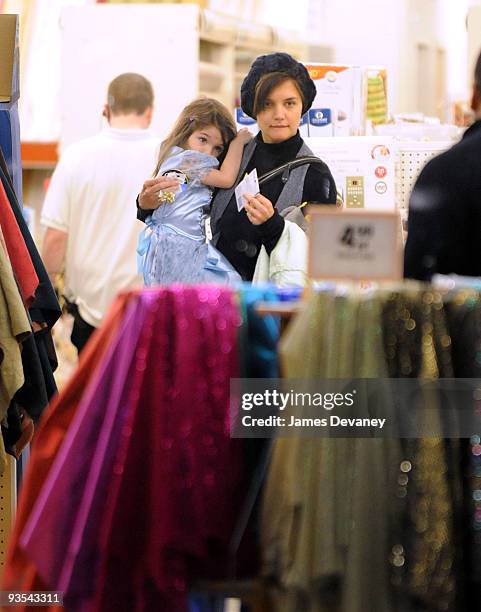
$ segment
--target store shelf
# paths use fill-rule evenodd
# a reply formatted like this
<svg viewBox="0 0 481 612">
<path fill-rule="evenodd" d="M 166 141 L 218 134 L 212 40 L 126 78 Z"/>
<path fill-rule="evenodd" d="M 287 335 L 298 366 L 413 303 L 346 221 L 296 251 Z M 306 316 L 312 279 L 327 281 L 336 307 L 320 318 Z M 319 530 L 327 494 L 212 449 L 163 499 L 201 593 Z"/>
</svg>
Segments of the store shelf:
<svg viewBox="0 0 481 612">
<path fill-rule="evenodd" d="M 222 85 L 227 77 L 227 72 L 223 67 L 210 62 L 200 61 L 199 64 L 199 81 L 201 90 L 206 90 L 214 92 L 218 90 Z"/>
<path fill-rule="evenodd" d="M 248 50 L 253 52 L 257 55 L 272 53 L 275 49 L 272 45 L 262 44 L 258 44 L 258 43 L 240 38 L 236 42 L 236 46 L 240 49 Z"/>
<path fill-rule="evenodd" d="M 232 43 L 237 27 L 237 21 L 234 17 L 214 12 L 208 9 L 200 11 L 199 20 L 200 37 L 211 42 L 217 42 L 221 40 L 226 43 Z"/>
<path fill-rule="evenodd" d="M 232 34 L 223 33 L 219 34 L 209 34 L 201 32 L 199 36 L 200 41 L 203 41 L 211 44 L 218 45 L 232 44 Z"/>
<path fill-rule="evenodd" d="M 304 58 L 307 46 L 298 33 L 273 27 L 269 25 L 243 20 L 236 20 L 231 17 L 207 10 L 200 12 L 199 45 L 199 89 L 206 95 L 214 96 L 221 100 L 230 108 L 234 106 L 239 96 L 241 83 L 245 77 L 253 61 L 260 55 L 271 53 L 282 49 L 300 60 Z"/>
<path fill-rule="evenodd" d="M 254 22 L 239 21 L 236 30 L 236 44 L 254 48 L 263 47 L 272 49 L 274 38 L 274 31 L 271 26 L 263 24 L 253 23 Z"/>
<path fill-rule="evenodd" d="M 53 169 L 57 163 L 58 159 L 58 144 L 55 142 L 23 142 L 21 145 L 21 157 L 23 169 Z"/>
</svg>

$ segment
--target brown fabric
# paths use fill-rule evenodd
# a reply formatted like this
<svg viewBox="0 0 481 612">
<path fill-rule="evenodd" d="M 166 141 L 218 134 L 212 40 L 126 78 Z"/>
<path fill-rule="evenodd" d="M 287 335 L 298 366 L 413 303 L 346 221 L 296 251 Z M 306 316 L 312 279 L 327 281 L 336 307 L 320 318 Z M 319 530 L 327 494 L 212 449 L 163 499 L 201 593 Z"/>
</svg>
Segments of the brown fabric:
<svg viewBox="0 0 481 612">
<path fill-rule="evenodd" d="M 24 383 L 24 375 L 19 342 L 31 333 L 31 326 L 14 278 L 13 271 L 7 254 L 0 240 L 0 422 L 4 418 L 11 401 L 17 390 L 21 388 Z"/>
</svg>

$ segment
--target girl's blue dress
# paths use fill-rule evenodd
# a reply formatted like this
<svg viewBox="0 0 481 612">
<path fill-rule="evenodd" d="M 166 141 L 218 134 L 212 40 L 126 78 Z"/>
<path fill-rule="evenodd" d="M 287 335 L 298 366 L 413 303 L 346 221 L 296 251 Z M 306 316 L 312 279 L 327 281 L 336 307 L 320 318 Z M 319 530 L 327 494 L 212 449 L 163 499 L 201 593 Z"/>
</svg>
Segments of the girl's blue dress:
<svg viewBox="0 0 481 612">
<path fill-rule="evenodd" d="M 146 221 L 146 226 L 139 239 L 138 253 L 141 259 L 140 266 L 146 285 L 177 283 L 203 283 L 230 284 L 241 280 L 239 275 L 224 256 L 205 239 L 205 222 L 213 191 L 200 180 L 219 164 L 215 157 L 195 151 L 174 147 L 171 155 L 162 165 L 157 176 L 175 175 L 179 180 L 183 181 L 173 203 L 162 203 Z"/>
</svg>

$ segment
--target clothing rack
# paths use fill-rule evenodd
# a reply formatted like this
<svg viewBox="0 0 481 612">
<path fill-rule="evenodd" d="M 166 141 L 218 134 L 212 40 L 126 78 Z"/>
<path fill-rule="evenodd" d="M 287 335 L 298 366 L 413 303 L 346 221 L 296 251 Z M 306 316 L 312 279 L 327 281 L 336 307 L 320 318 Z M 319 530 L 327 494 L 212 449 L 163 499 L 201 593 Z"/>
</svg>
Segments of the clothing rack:
<svg viewBox="0 0 481 612">
<path fill-rule="evenodd" d="M 17 105 L 19 95 L 18 80 L 18 56 L 15 51 L 18 46 L 18 15 L 0 15 L 0 29 L 2 33 L 2 41 L 5 45 L 3 51 L 5 55 L 2 66 L 3 86 L 7 88 L 0 92 L 2 101 L 0 105 L 0 156 L 3 164 L 3 152 L 5 150 L 11 178 L 14 183 L 18 197 L 21 198 L 21 174 L 18 111 Z M 15 516 L 17 492 L 17 472 L 16 461 L 11 455 L 7 454 L 5 471 L 0 474 L 0 580 L 2 579 L 6 560 L 8 542 Z"/>
<path fill-rule="evenodd" d="M 269 598 L 264 585 L 261 580 L 235 580 L 231 581 L 202 581 L 192 585 L 194 591 L 205 593 L 223 600 L 225 612 L 233 612 L 241 609 L 241 605 L 247 605 L 250 612 L 271 612 L 272 608 L 269 602 Z M 230 599 L 234 601 L 229 602 L 231 606 L 227 603 Z"/>
<path fill-rule="evenodd" d="M 272 315 L 279 316 L 284 319 L 289 319 L 299 311 L 302 307 L 303 301 L 294 301 L 292 302 L 283 303 L 263 302 L 259 302 L 256 307 L 256 312 L 262 316 Z"/>
<path fill-rule="evenodd" d="M 38 421 L 41 413 L 56 390 L 52 369 L 55 359 L 50 330 L 61 313 L 56 297 L 22 213 L 22 172 L 20 150 L 20 129 L 18 113 L 19 85 L 18 39 L 19 15 L 0 15 L 0 30 L 5 52 L 1 69 L 3 75 L 0 108 L 0 190 L 2 211 L 0 227 L 2 238 L 2 283 L 4 296 L 10 296 L 5 298 L 5 314 L 15 311 L 16 323 L 9 319 L 11 339 L 17 341 L 10 343 L 9 354 L 5 353 L 4 363 L 11 359 L 16 372 L 23 368 L 23 378 L 21 382 L 17 376 L 8 393 L 8 410 L 2 433 L 6 453 L 1 465 L 6 467 L 0 475 L 0 579 L 2 579 L 6 563 L 7 547 L 13 528 L 17 502 L 17 475 L 18 470 L 15 457 L 19 457 L 33 434 L 33 421 Z"/>
<path fill-rule="evenodd" d="M 125 521 L 134 516 L 145 524 L 154 500 L 163 512 L 174 520 L 181 519 L 193 506 L 184 505 L 183 493 L 178 500 L 164 491 L 177 491 L 177 466 L 182 465 L 184 455 L 173 456 L 168 473 L 169 461 L 158 461 L 173 451 L 184 449 L 186 442 L 179 437 L 179 443 L 170 445 L 170 437 L 163 437 L 163 431 L 178 432 L 177 421 L 179 414 L 185 415 L 201 435 L 192 436 L 192 453 L 198 453 L 202 460 L 191 463 L 196 469 L 205 464 L 213 476 L 219 478 L 218 487 L 226 487 L 227 494 L 215 486 L 212 497 L 204 496 L 204 504 L 212 503 L 204 517 L 204 505 L 199 506 L 199 525 L 208 527 L 207 536 L 218 535 L 222 547 L 221 568 L 214 567 L 211 574 L 208 564 L 215 557 L 215 551 L 203 558 L 195 551 L 204 550 L 193 540 L 194 555 L 189 556 L 189 565 L 198 558 L 202 565 L 179 566 L 182 575 L 182 597 L 199 599 L 201 610 L 204 600 L 208 609 L 238 610 L 241 602 L 255 612 L 269 612 L 276 597 L 286 597 L 282 575 L 277 575 L 277 567 L 285 567 L 283 557 L 278 560 L 270 553 L 262 558 L 270 563 L 262 567 L 262 579 L 258 576 L 252 560 L 257 554 L 248 557 L 251 533 L 242 541 L 245 546 L 237 557 L 239 566 L 246 574 L 236 571 L 235 564 L 228 565 L 238 549 L 247 520 L 263 486 L 268 493 L 264 498 L 263 533 L 267 538 L 263 542 L 277 541 L 277 528 L 282 538 L 286 532 L 276 517 L 289 516 L 292 508 L 288 487 L 302 473 L 319 462 L 325 456 L 318 453 L 322 450 L 328 459 L 320 475 L 326 488 L 320 489 L 318 478 L 308 478 L 299 493 L 299 499 L 309 501 L 309 489 L 311 485 L 322 493 L 341 486 L 344 493 L 346 487 L 338 481 L 336 469 L 341 466 L 348 482 L 358 484 L 326 509 L 331 524 L 340 526 L 339 539 L 332 544 L 329 540 L 325 541 L 322 530 L 312 534 L 312 538 L 318 538 L 318 550 L 326 550 L 328 555 L 344 550 L 344 538 L 348 536 L 353 548 L 348 557 L 343 555 L 340 571 L 350 579 L 341 584 L 343 591 L 338 593 L 337 584 L 326 584 L 326 598 L 330 596 L 329 588 L 335 589 L 336 595 L 349 597 L 349 605 L 356 601 L 356 606 L 342 608 L 351 612 L 369 610 L 369 598 L 377 597 L 377 609 L 390 610 L 389 606 L 382 607 L 391 596 L 391 575 L 401 581 L 392 596 L 401 602 L 406 598 L 416 596 L 416 586 L 411 579 L 411 574 L 401 575 L 402 567 L 399 550 L 406 550 L 406 566 L 412 565 L 425 550 L 454 560 L 450 574 L 440 574 L 435 566 L 426 576 L 440 577 L 448 605 L 453 599 L 447 587 L 459 576 L 457 597 L 467 601 L 469 593 L 463 582 L 464 556 L 456 552 L 463 553 L 467 546 L 455 536 L 454 530 L 443 531 L 442 527 L 448 523 L 466 530 L 466 541 L 477 555 L 478 543 L 473 536 L 478 525 L 480 503 L 478 499 L 481 488 L 479 445 L 479 435 L 469 441 L 471 447 L 467 448 L 440 442 L 432 449 L 430 443 L 414 442 L 407 447 L 399 445 L 394 439 L 365 440 L 361 437 L 350 440 L 350 449 L 328 437 L 321 437 L 322 443 L 300 443 L 288 453 L 284 453 L 290 445 L 279 437 L 274 444 L 273 461 L 269 461 L 270 447 L 261 447 L 249 463 L 236 463 L 234 454 L 232 466 L 246 468 L 238 482 L 236 468 L 227 473 L 214 471 L 229 464 L 218 460 L 218 454 L 225 448 L 220 442 L 216 447 L 216 457 L 211 460 L 211 455 L 195 445 L 197 440 L 202 440 L 205 425 L 211 420 L 202 417 L 212 409 L 215 401 L 227 402 L 228 390 L 222 398 L 217 392 L 210 397 L 204 396 L 206 411 L 191 412 L 190 393 L 196 393 L 195 384 L 200 380 L 214 380 L 223 386 L 238 373 L 245 378 L 263 378 L 263 372 L 273 372 L 271 378 L 279 378 L 278 369 L 270 367 L 279 328 L 275 320 L 271 326 L 269 318 L 279 317 L 287 322 L 297 310 L 299 315 L 292 318 L 277 354 L 285 363 L 285 374 L 291 379 L 305 377 L 334 378 L 344 372 L 355 375 L 359 372 L 366 378 L 385 378 L 388 372 L 392 378 L 410 378 L 410 373 L 434 379 L 436 366 L 443 378 L 451 378 L 450 366 L 463 368 L 457 373 L 460 378 L 478 378 L 479 365 L 475 358 L 481 329 L 481 293 L 471 290 L 451 295 L 426 285 L 403 283 L 391 288 L 367 292 L 354 287 L 348 291 L 320 291 L 311 297 L 305 309 L 303 300 L 289 303 L 268 302 L 278 296 L 271 290 L 264 291 L 254 287 L 236 295 L 223 290 L 206 287 L 201 290 L 187 287 L 155 288 L 120 296 L 110 316 L 86 349 L 75 380 L 54 401 L 38 434 L 32 453 L 31 465 L 38 465 L 24 480 L 19 515 L 11 541 L 17 548 L 13 546 L 6 572 L 10 579 L 4 587 L 13 590 L 49 590 L 44 587 L 57 586 L 65 567 L 62 555 L 68 560 L 70 540 L 59 541 L 44 520 L 51 521 L 55 525 L 64 525 L 65 534 L 71 533 L 66 527 L 75 521 L 80 543 L 87 528 L 71 514 L 74 506 L 67 508 L 57 503 L 58 498 L 64 499 L 70 491 L 82 500 L 85 514 L 92 518 L 88 523 L 89 529 L 99 529 L 98 513 L 103 512 L 106 505 L 101 494 L 103 481 L 110 483 L 112 474 L 117 480 L 119 489 L 118 498 L 112 498 L 111 513 L 117 519 L 114 526 L 109 514 L 103 516 L 104 525 L 120 539 L 111 539 L 125 559 L 131 559 L 132 549 L 125 537 L 135 538 L 136 534 L 124 534 Z M 125 434 L 118 421 L 126 416 L 125 396 L 131 397 L 132 421 L 136 426 L 125 430 L 131 438 L 129 446 L 133 453 L 124 459 L 119 453 L 104 453 L 104 461 L 92 475 L 96 482 L 85 481 L 85 492 L 80 495 L 74 483 L 82 482 L 82 476 L 89 467 L 78 456 L 98 456 L 103 449 L 104 436 L 108 435 L 113 448 L 123 449 Z M 415 516 L 412 511 L 418 504 L 418 500 L 429 500 L 434 489 L 436 493 L 437 514 L 427 517 L 429 530 L 425 535 L 414 529 Z M 162 597 L 170 597 L 169 582 L 160 582 L 170 575 L 162 569 L 163 556 L 156 566 L 158 550 L 150 547 L 151 541 L 146 537 L 144 550 L 138 552 L 138 567 L 149 554 L 153 555 L 153 569 L 158 572 L 158 591 Z M 183 376 L 174 390 L 176 395 L 163 394 L 164 401 L 162 413 L 149 409 L 149 403 L 158 401 L 156 393 L 161 391 L 159 372 L 165 372 L 165 380 Z M 106 577 L 116 573 L 129 580 L 130 567 L 127 563 L 119 564 L 116 556 L 110 564 L 109 549 L 106 545 L 104 559 L 100 556 L 100 561 L 109 571 L 103 572 Z M 134 478 L 127 480 L 128 475 L 138 473 L 137 465 L 129 460 L 143 464 L 145 449 L 153 455 L 149 464 L 155 471 L 150 481 L 140 482 Z M 319 521 L 319 513 L 325 510 L 318 504 L 305 508 L 309 513 L 303 524 L 303 544 L 310 547 L 309 526 Z M 398 361 L 399 352 L 386 352 L 384 340 L 392 337 L 403 349 L 403 354 L 409 357 L 410 371 L 405 370 L 406 363 Z M 368 554 L 375 558 L 385 577 L 381 581 L 377 572 L 369 573 L 369 568 L 356 563 L 359 558 L 367 558 Z M 221 507 L 216 497 L 219 492 L 221 502 L 226 504 L 226 510 L 232 509 L 228 526 L 211 518 Z M 91 538 L 84 538 L 83 548 L 75 553 L 86 557 L 96 550 L 97 537 L 94 532 Z M 109 597 L 125 583 L 108 579 L 101 586 Z M 242 352 L 239 367 L 233 363 L 229 367 L 226 356 L 239 354 L 227 349 L 240 345 Z M 74 567 L 76 584 L 85 585 L 83 559 Z M 345 533 L 344 527 L 354 525 L 349 519 L 354 511 L 359 518 L 361 531 Z M 132 486 L 139 495 L 144 495 L 146 486 L 152 487 L 145 503 L 125 503 L 138 498 L 132 492 Z M 307 556 L 296 556 L 297 577 L 307 575 L 303 569 Z M 191 480 L 181 483 L 192 500 L 196 496 L 187 490 L 203 480 L 193 476 Z M 190 325 L 190 333 L 175 335 L 169 333 L 179 323 Z M 470 473 L 466 476 L 459 462 L 447 461 L 456 454 L 469 464 Z M 188 539 L 180 542 L 178 560 L 182 560 L 191 543 Z M 436 583 L 427 580 L 428 595 L 437 601 Z M 192 374 L 186 372 L 186 363 L 206 365 L 207 371 L 194 369 Z M 105 415 L 105 403 L 99 395 L 100 391 L 110 396 L 109 414 Z M 109 419 L 102 432 L 92 414 Z M 463 510 L 471 517 L 469 522 L 458 523 L 459 510 Z M 431 464 L 425 461 L 427 456 L 437 469 L 437 480 L 432 480 Z M 195 354 L 192 338 L 205 338 Z M 148 438 L 149 446 L 145 444 L 145 431 L 154 431 L 159 435 Z M 456 466 L 455 481 L 448 480 L 447 465 L 452 471 Z M 297 585 L 286 584 L 291 590 L 287 595 L 297 596 Z M 435 529 L 442 529 L 438 540 L 433 540 L 430 533 Z M 465 364 L 459 348 L 473 356 Z M 292 600 L 291 610 L 305 609 L 296 600 Z M 466 493 L 469 505 L 465 506 L 458 490 Z M 429 339 L 430 352 L 419 353 L 420 343 L 427 348 Z M 316 592 L 306 591 L 298 596 L 317 597 Z M 265 477 L 267 464 L 278 467 Z M 218 337 L 218 333 L 226 332 L 226 320 L 230 336 Z M 325 568 L 320 565 L 319 572 L 312 575 L 323 577 Z M 155 313 L 169 311 L 169 317 L 161 318 Z M 69 445 L 60 453 L 59 448 L 67 438 Z M 378 583 L 384 589 L 377 592 L 370 587 Z M 157 497 L 160 481 L 164 486 L 161 497 Z M 281 554 L 287 549 L 282 545 L 273 552 Z M 422 482 L 411 475 L 411 469 L 421 476 Z M 219 371 L 226 372 L 222 380 L 218 377 L 213 378 Z M 239 448 L 235 443 L 228 452 L 236 453 Z M 236 577 L 253 574 L 254 578 L 247 580 Z M 194 312 L 199 316 L 190 319 L 184 314 Z M 95 609 L 106 609 L 103 599 Z M 89 498 L 89 491 L 98 491 L 95 498 Z M 112 389 L 106 389 L 106 380 L 112 381 Z M 42 575 L 48 575 L 48 584 L 42 583 Z M 152 527 L 157 529 L 161 522 L 153 520 Z M 162 338 L 162 348 L 158 350 L 157 338 Z M 89 440 L 89 449 L 83 449 L 84 440 Z M 329 356 L 321 365 L 320 354 Z M 426 491 L 418 482 L 430 484 Z M 76 452 L 81 449 L 90 451 L 85 455 Z M 155 442 L 159 439 L 166 441 L 162 446 Z M 373 512 L 372 499 L 376 499 L 376 507 Z M 217 351 L 216 346 L 224 346 L 224 351 Z M 209 393 L 211 387 L 199 387 Z M 265 321 L 260 320 L 262 314 L 268 316 Z M 342 352 L 334 353 L 338 344 Z M 136 593 L 136 586 L 132 584 L 132 594 Z M 319 352 L 315 343 L 322 343 Z M 419 330 L 423 330 L 424 336 L 418 336 Z M 178 360 L 172 364 L 172 354 Z M 333 494 L 327 500 L 337 500 Z M 131 381 L 130 372 L 137 378 Z M 205 343 L 210 336 L 213 343 Z M 192 530 L 195 535 L 203 530 Z M 175 605 L 164 609 L 175 610 Z M 385 464 L 387 451 L 389 464 Z M 237 491 L 243 494 L 234 498 Z M 479 579 L 473 574 L 474 583 Z M 392 549 L 394 557 L 388 556 Z M 367 539 L 360 534 L 369 534 Z M 313 332 L 313 321 L 317 323 Z M 443 486 L 437 487 L 439 481 Z M 50 558 L 52 566 L 47 563 Z"/>
<path fill-rule="evenodd" d="M 272 607 L 265 583 L 262 579 L 245 580 L 232 578 L 231 580 L 213 581 L 200 581 L 190 586 L 192 591 L 203 593 L 226 600 L 230 598 L 237 602 L 239 606 L 244 605 L 248 606 L 250 612 L 270 612 Z M 230 576 L 236 576 L 235 561 L 239 546 L 256 502 L 259 496 L 267 471 L 271 455 L 272 446 L 270 445 L 264 451 L 262 460 L 252 479 L 247 498 L 240 513 L 239 519 L 231 541 L 230 552 L 230 561 L 232 565 L 229 572 Z M 292 317 L 298 313 L 304 303 L 300 299 L 289 302 L 269 302 L 259 301 L 255 307 L 255 312 L 261 316 L 275 316 L 280 317 L 280 334 L 284 332 Z"/>
<path fill-rule="evenodd" d="M 302 307 L 303 303 L 300 299 L 299 301 L 285 302 L 273 303 L 275 302 L 259 302 L 255 308 L 256 313 L 263 317 L 268 316 L 276 316 L 280 317 L 280 332 L 281 336 L 285 331 L 290 321 L 300 310 Z"/>
</svg>

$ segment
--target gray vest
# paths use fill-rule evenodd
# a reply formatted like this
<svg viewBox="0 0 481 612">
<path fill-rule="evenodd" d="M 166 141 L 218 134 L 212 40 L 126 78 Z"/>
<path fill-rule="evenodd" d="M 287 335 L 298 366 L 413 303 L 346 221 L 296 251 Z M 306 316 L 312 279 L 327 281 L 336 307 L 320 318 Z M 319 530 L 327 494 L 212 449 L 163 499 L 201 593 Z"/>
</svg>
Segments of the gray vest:
<svg viewBox="0 0 481 612">
<path fill-rule="evenodd" d="M 237 179 L 233 187 L 219 191 L 214 199 L 212 203 L 210 222 L 213 236 L 212 241 L 215 246 L 219 238 L 219 222 L 233 195 L 235 188 L 245 174 L 246 168 L 253 155 L 257 143 L 254 139 L 245 146 Z M 274 206 L 280 212 L 289 206 L 301 204 L 304 187 L 304 182 L 309 165 L 305 164 L 292 170 Z M 307 145 L 303 143 L 296 157 L 301 157 L 313 154 Z"/>
</svg>

